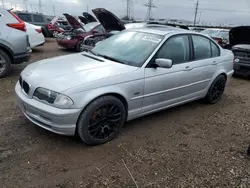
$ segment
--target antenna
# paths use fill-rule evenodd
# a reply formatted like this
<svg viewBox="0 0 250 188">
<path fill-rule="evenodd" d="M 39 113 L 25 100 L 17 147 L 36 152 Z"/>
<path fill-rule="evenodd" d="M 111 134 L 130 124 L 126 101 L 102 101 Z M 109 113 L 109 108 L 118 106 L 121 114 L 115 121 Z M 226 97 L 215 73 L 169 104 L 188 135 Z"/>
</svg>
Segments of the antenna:
<svg viewBox="0 0 250 188">
<path fill-rule="evenodd" d="M 143 5 L 146 6 L 148 8 L 146 16 L 146 20 L 151 20 L 152 18 L 152 8 L 158 8 L 154 5 L 153 0 L 148 0 L 148 3 Z"/>
<path fill-rule="evenodd" d="M 195 5 L 195 10 L 194 23 L 193 25 L 195 26 L 196 22 L 197 16 L 199 5 L 199 0 L 197 0 L 196 7 Z"/>
</svg>

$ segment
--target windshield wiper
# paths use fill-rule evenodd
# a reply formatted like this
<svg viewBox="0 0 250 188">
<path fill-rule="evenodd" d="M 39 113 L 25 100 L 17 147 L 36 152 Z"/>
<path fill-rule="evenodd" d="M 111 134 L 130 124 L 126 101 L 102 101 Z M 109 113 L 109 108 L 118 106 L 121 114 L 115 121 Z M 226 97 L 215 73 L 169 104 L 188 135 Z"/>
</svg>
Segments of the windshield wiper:
<svg viewBox="0 0 250 188">
<path fill-rule="evenodd" d="M 123 64 L 128 64 L 126 62 L 119 60 L 115 58 L 104 55 L 102 55 L 98 54 L 98 56 L 102 57 L 109 60 L 117 62 Z"/>
</svg>

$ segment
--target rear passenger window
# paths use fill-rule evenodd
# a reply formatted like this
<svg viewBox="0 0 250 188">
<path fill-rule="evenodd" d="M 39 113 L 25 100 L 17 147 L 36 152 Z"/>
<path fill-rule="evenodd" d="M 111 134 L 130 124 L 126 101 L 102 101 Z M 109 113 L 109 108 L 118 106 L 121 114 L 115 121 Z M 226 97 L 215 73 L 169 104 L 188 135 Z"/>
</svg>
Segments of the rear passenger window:
<svg viewBox="0 0 250 188">
<path fill-rule="evenodd" d="M 216 45 L 211 41 L 210 40 L 212 52 L 212 57 L 216 57 L 220 55 L 220 51 L 217 45 Z"/>
<path fill-rule="evenodd" d="M 174 36 L 169 39 L 162 45 L 161 49 L 157 52 L 156 57 L 157 58 L 171 59 L 173 63 L 173 64 L 177 64 L 184 63 L 189 61 L 189 43 L 188 36 L 184 35 L 180 35 L 178 36 Z"/>
<path fill-rule="evenodd" d="M 20 13 L 16 15 L 22 20 L 26 22 L 31 22 L 32 20 L 31 19 L 31 15 L 29 14 Z"/>
<path fill-rule="evenodd" d="M 39 15 L 33 15 L 34 22 L 44 22 L 43 16 Z"/>
<path fill-rule="evenodd" d="M 197 60 L 209 58 L 211 58 L 211 53 L 212 55 L 210 44 L 210 40 L 202 36 L 197 35 L 193 35 L 192 37 L 194 49 L 194 59 Z"/>
</svg>

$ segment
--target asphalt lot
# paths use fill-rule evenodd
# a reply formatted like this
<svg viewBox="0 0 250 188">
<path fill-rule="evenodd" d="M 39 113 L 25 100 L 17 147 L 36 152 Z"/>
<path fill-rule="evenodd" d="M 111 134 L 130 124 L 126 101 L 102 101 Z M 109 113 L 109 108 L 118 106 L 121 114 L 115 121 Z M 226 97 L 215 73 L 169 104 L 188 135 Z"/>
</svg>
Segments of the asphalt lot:
<svg viewBox="0 0 250 188">
<path fill-rule="evenodd" d="M 182 106 L 167 110 L 126 123 L 118 137 L 109 143 L 94 147 L 85 146 L 78 138 L 57 135 L 44 130 L 29 122 L 22 114 L 15 101 L 14 87 L 20 72 L 26 65 L 22 64 L 14 67 L 10 75 L 6 78 L 0 80 L 0 187 L 7 188 L 23 187 L 28 188 L 78 188 L 82 187 L 93 188 L 115 187 L 120 188 L 132 188 L 136 186 L 127 169 L 127 167 L 140 188 L 167 187 L 171 188 L 180 187 L 186 188 L 191 187 L 238 187 L 245 188 L 250 187 L 250 159 L 246 155 L 246 150 L 250 142 L 249 132 L 250 128 L 250 81 L 242 78 L 233 78 L 229 80 L 228 86 L 222 99 L 217 105 L 207 105 L 199 101 L 187 104 Z M 46 58 L 75 52 L 65 51 L 57 46 L 54 39 L 49 39 L 45 45 L 34 50 L 30 62 Z"/>
</svg>

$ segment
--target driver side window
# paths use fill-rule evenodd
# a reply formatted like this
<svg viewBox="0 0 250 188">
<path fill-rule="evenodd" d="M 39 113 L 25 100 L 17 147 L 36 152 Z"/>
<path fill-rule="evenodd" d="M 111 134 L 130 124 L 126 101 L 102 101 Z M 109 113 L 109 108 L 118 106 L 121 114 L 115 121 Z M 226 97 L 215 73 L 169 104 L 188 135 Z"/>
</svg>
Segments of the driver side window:
<svg viewBox="0 0 250 188">
<path fill-rule="evenodd" d="M 190 55 L 189 40 L 187 35 L 177 35 L 179 36 L 175 36 L 171 37 L 165 42 L 157 53 L 155 57 L 155 59 L 161 58 L 168 59 L 172 60 L 173 64 L 178 64 L 188 62 L 190 59 Z"/>
</svg>

